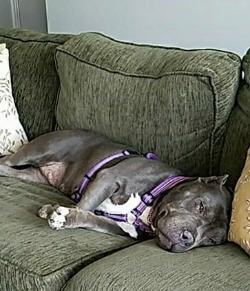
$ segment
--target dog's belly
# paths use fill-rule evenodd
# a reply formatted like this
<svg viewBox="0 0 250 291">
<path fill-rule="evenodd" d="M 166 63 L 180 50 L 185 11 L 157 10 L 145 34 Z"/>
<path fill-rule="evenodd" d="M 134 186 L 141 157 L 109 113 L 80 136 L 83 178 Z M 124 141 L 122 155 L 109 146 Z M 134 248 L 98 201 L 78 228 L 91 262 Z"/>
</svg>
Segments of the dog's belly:
<svg viewBox="0 0 250 291">
<path fill-rule="evenodd" d="M 46 165 L 39 168 L 41 172 L 45 177 L 50 184 L 54 187 L 58 188 L 61 183 L 62 180 L 66 170 L 66 164 L 62 162 L 50 162 L 50 163 Z"/>
</svg>

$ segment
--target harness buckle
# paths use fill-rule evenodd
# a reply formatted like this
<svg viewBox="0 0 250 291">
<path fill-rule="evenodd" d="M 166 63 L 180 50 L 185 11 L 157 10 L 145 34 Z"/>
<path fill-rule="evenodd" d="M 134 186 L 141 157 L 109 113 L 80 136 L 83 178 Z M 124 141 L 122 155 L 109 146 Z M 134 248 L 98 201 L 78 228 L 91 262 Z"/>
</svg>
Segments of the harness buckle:
<svg viewBox="0 0 250 291">
<path fill-rule="evenodd" d="M 151 192 L 149 192 L 145 193 L 145 194 L 141 196 L 141 199 L 144 204 L 148 206 L 152 206 L 155 198 Z"/>
<path fill-rule="evenodd" d="M 75 201 L 77 203 L 81 200 L 82 196 L 80 193 L 76 192 L 71 195 L 71 199 Z"/>
<path fill-rule="evenodd" d="M 128 213 L 127 218 L 127 222 L 131 224 L 135 224 L 134 223 L 136 220 L 136 216 L 134 214 L 130 213 Z"/>
<path fill-rule="evenodd" d="M 151 152 L 148 152 L 144 154 L 144 158 L 145 157 L 148 159 L 159 161 L 160 161 L 160 159 L 155 153 Z"/>
</svg>

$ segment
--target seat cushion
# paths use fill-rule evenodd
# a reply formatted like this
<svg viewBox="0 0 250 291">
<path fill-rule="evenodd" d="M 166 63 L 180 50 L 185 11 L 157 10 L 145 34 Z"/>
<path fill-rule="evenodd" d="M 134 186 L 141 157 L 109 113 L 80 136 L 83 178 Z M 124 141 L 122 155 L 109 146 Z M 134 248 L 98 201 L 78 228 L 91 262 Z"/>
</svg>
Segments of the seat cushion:
<svg viewBox="0 0 250 291">
<path fill-rule="evenodd" d="M 135 44 L 120 42 L 96 33 L 86 33 L 74 37 L 57 48 L 56 55 L 57 67 L 60 80 L 60 90 L 56 115 L 58 124 L 60 129 L 79 128 L 95 130 L 108 136 L 112 139 L 132 146 L 141 152 L 153 151 L 157 153 L 163 161 L 181 170 L 188 175 L 205 175 L 216 174 L 219 169 L 219 162 L 229 115 L 234 104 L 240 76 L 241 59 L 233 53 L 211 50 L 187 50 Z"/>
<path fill-rule="evenodd" d="M 214 247 L 199 248 L 183 253 L 176 254 L 167 252 L 157 247 L 154 241 L 149 241 L 132 246 L 98 261 L 85 268 L 72 278 L 64 290 L 65 291 L 94 291 L 98 290 L 107 291 L 115 291 L 119 290 L 128 291 L 134 290 L 139 291 L 163 290 L 174 291 L 183 291 L 206 290 L 212 291 L 245 290 L 250 290 L 249 271 L 249 257 L 238 247 L 230 244 Z"/>
<path fill-rule="evenodd" d="M 117 250 L 134 243 L 135 241 L 125 237 L 119 236 L 114 236 L 81 229 L 56 231 L 51 229 L 48 225 L 47 221 L 37 217 L 37 212 L 41 205 L 49 203 L 60 203 L 61 205 L 70 206 L 72 201 L 51 187 L 49 186 L 26 183 L 16 179 L 0 177 L 0 247 L 0 291 L 6 291 L 49 290 L 47 291 L 61 290 L 62 287 L 74 274 L 85 266 L 98 259 Z"/>
</svg>

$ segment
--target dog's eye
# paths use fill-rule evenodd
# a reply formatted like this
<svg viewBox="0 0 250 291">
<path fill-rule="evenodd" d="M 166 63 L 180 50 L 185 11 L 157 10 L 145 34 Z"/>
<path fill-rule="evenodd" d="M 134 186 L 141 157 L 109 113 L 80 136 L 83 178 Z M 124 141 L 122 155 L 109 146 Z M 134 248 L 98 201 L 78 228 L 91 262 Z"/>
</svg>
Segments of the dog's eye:
<svg viewBox="0 0 250 291">
<path fill-rule="evenodd" d="M 207 211 L 207 207 L 205 206 L 201 200 L 197 201 L 196 201 L 194 206 L 195 210 L 195 213 L 199 215 L 205 215 Z"/>
<path fill-rule="evenodd" d="M 198 209 L 200 213 L 203 213 L 205 209 L 204 205 L 203 204 L 201 200 L 198 205 Z"/>
<path fill-rule="evenodd" d="M 166 210 L 164 210 L 159 214 L 158 219 L 162 218 L 166 213 Z"/>
</svg>

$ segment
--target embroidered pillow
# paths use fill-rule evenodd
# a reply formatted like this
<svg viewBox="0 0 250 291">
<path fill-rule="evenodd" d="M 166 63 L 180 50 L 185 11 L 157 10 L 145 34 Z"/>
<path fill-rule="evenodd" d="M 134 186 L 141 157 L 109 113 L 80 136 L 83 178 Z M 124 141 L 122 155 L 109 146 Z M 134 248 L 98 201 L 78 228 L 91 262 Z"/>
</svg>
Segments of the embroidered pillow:
<svg viewBox="0 0 250 291">
<path fill-rule="evenodd" d="M 250 255 L 250 148 L 248 151 L 247 157 L 244 168 L 240 177 L 236 185 L 232 207 L 232 213 L 229 232 L 228 239 L 233 242 L 237 244 L 242 248 Z"/>
<path fill-rule="evenodd" d="M 17 111 L 12 94 L 11 81 L 10 75 L 9 60 L 9 52 L 5 44 L 0 44 L 0 155 L 7 155 L 16 152 L 20 146 L 27 142 L 27 138 L 23 128 L 19 120 L 19 117 Z"/>
</svg>

